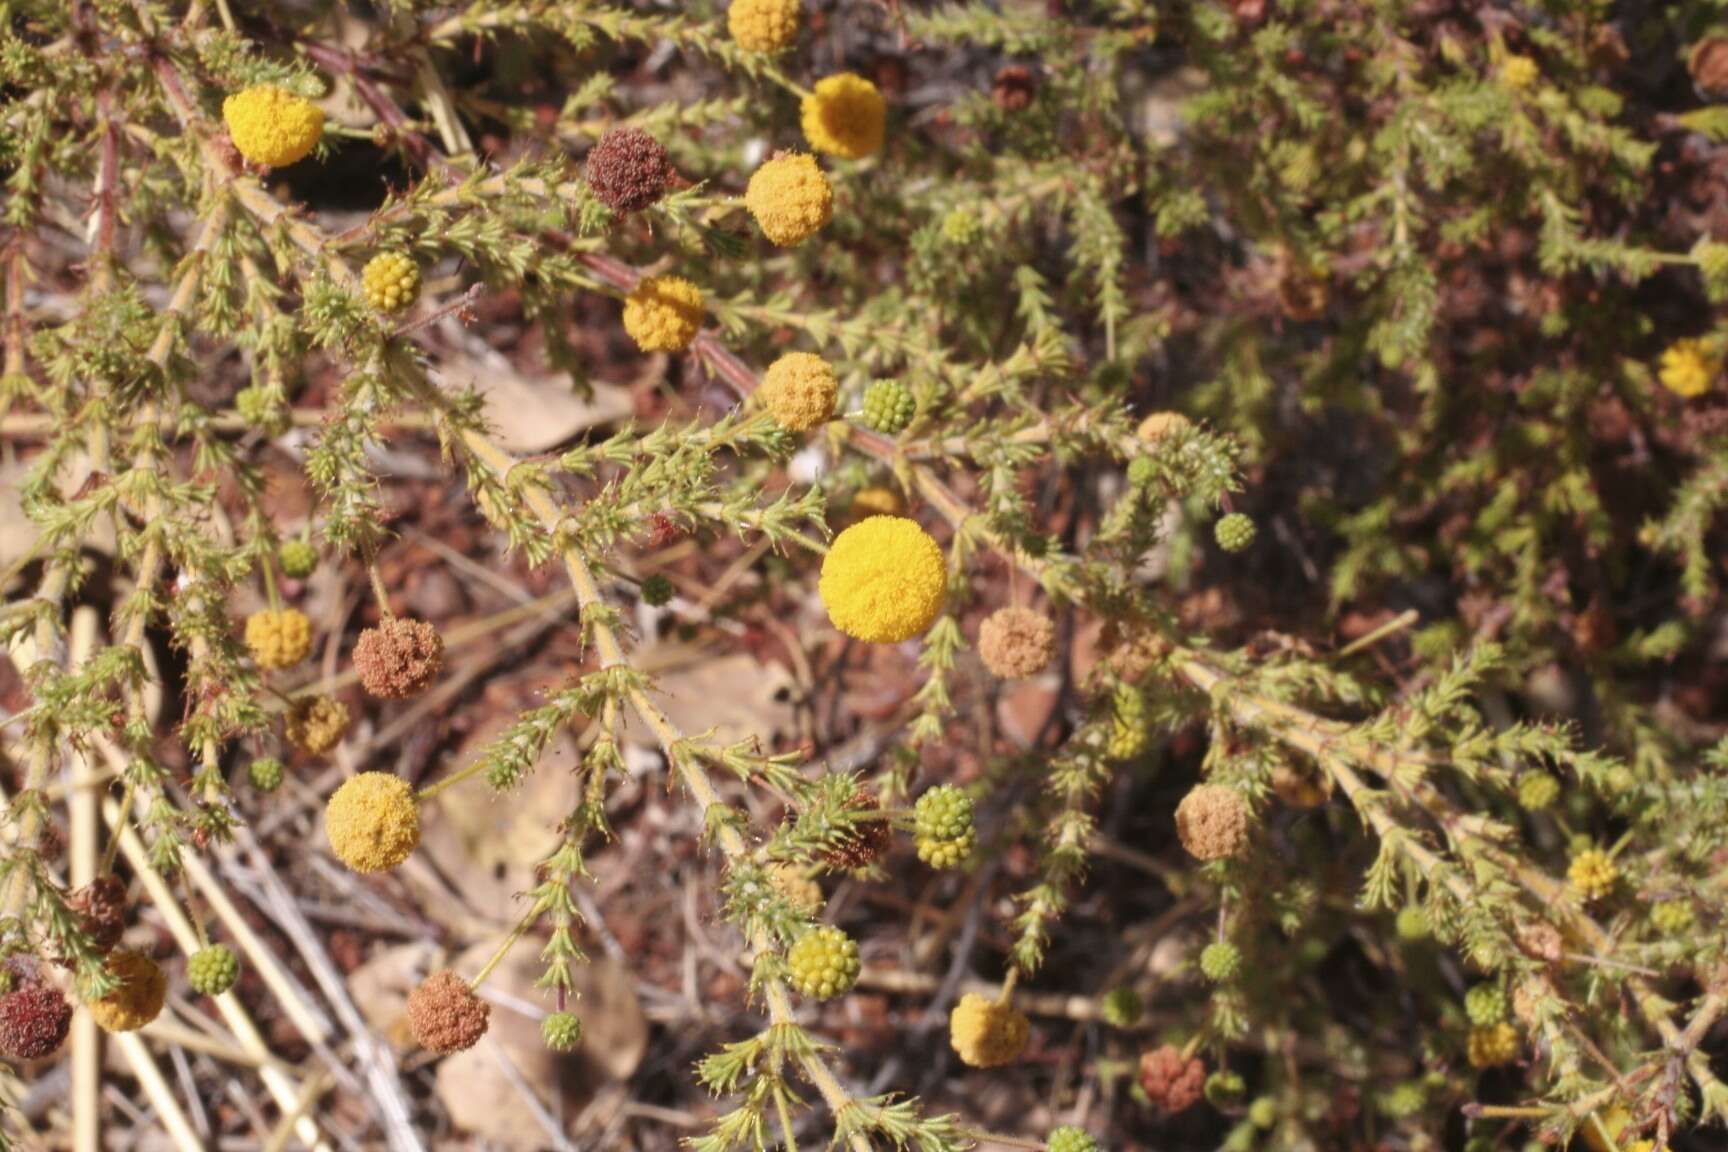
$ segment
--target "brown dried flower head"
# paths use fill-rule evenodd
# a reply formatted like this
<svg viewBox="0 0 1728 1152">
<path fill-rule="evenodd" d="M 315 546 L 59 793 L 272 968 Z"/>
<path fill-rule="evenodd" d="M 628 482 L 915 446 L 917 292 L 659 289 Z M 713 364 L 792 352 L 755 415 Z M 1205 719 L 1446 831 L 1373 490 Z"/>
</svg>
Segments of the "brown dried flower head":
<svg viewBox="0 0 1728 1152">
<path fill-rule="evenodd" d="M 414 989 L 407 1000 L 407 1015 L 413 1036 L 417 1043 L 437 1054 L 447 1054 L 469 1049 L 487 1032 L 489 1021 L 490 1006 L 475 995 L 466 981 L 447 970 L 435 973 Z"/>
<path fill-rule="evenodd" d="M 80 925 L 93 947 L 104 953 L 112 949 L 119 941 L 124 931 L 127 906 L 125 883 L 111 872 L 71 892 L 66 901 L 67 906 L 79 919 Z"/>
<path fill-rule="evenodd" d="M 1201 1099 L 1206 1075 L 1204 1063 L 1197 1057 L 1186 1057 L 1173 1045 L 1165 1045 L 1142 1053 L 1139 1065 L 1139 1082 L 1151 1102 L 1167 1114 L 1181 1113 Z"/>
<path fill-rule="evenodd" d="M 363 631 L 355 647 L 353 661 L 362 686 L 372 695 L 382 699 L 405 699 L 420 695 L 432 684 L 443 668 L 443 640 L 433 625 L 423 621 L 391 617 Z"/>
<path fill-rule="evenodd" d="M 1031 103 L 1037 89 L 1037 78 L 1030 67 L 1018 64 L 1010 64 L 1002 67 L 995 76 L 992 89 L 992 100 L 1000 110 L 1010 112 L 1022 111 Z"/>
<path fill-rule="evenodd" d="M 979 635 L 979 653 L 987 669 L 996 676 L 1005 679 L 1021 679 L 1034 675 L 1049 663 L 1054 651 L 1054 626 L 1049 618 L 1028 608 L 1007 606 L 993 613 L 982 622 Z"/>
<path fill-rule="evenodd" d="M 1707 36 L 1692 47 L 1688 57 L 1688 67 L 1695 84 L 1702 93 L 1715 96 L 1728 94 L 1728 38 L 1717 36 Z"/>
<path fill-rule="evenodd" d="M 42 1059 L 53 1054 L 64 1041 L 74 1012 L 63 994 L 44 980 L 33 977 L 18 979 L 14 988 L 0 997 L 0 1056 L 19 1061 Z"/>
<path fill-rule="evenodd" d="M 1104 655 L 1104 665 L 1125 683 L 1136 684 L 1169 653 L 1170 646 L 1163 636 L 1141 623 L 1110 621 L 1105 626 L 1101 638 Z"/>
<path fill-rule="evenodd" d="M 1550 964 L 1557 964 L 1563 956 L 1564 942 L 1560 932 L 1546 922 L 1530 921 L 1519 925 L 1516 931 L 1517 941 L 1521 949 L 1532 958 Z"/>
<path fill-rule="evenodd" d="M 864 868 L 872 863 L 885 851 L 891 838 L 892 831 L 888 821 L 883 819 L 869 819 L 850 824 L 848 834 L 820 855 L 823 862 L 836 869 L 849 871 Z M 847 807 L 857 811 L 876 811 L 879 807 L 878 798 L 872 793 L 861 788 L 851 798 Z"/>
<path fill-rule="evenodd" d="M 639 211 L 658 201 L 664 193 L 673 173 L 667 150 L 650 135 L 636 128 L 621 127 L 608 129 L 587 155 L 586 179 L 597 198 L 615 212 L 625 214 Z"/>
<path fill-rule="evenodd" d="M 1245 800 L 1235 789 L 1219 785 L 1200 785 L 1189 792 L 1178 806 L 1175 817 L 1179 838 L 1189 853 L 1204 862 L 1235 857 L 1248 841 L 1249 811 Z"/>
</svg>

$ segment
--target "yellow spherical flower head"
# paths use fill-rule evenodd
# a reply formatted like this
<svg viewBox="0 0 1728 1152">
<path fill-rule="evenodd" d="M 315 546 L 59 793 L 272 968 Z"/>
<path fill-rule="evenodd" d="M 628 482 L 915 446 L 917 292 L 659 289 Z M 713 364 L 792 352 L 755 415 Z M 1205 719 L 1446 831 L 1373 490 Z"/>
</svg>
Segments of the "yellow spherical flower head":
<svg viewBox="0 0 1728 1152">
<path fill-rule="evenodd" d="M 1509 1063 L 1516 1057 L 1518 1049 L 1518 1035 L 1515 1028 L 1509 1023 L 1501 1022 L 1490 1026 L 1474 1028 L 1469 1034 L 1467 1044 L 1467 1056 L 1472 1067 L 1480 1069 Z"/>
<path fill-rule="evenodd" d="M 368 304 L 375 310 L 386 313 L 395 312 L 410 306 L 418 296 L 420 283 L 419 271 L 413 260 L 404 252 L 388 251 L 373 257 L 362 269 L 362 289 Z"/>
<path fill-rule="evenodd" d="M 895 643 L 919 635 L 933 623 L 941 610 L 946 591 L 946 569 L 940 547 L 915 521 L 902 517 L 884 515 L 867 518 L 845 529 L 835 540 L 823 563 L 818 590 L 833 626 L 848 635 L 871 643 Z"/>
<path fill-rule="evenodd" d="M 728 30 L 732 38 L 741 48 L 752 52 L 777 53 L 791 46 L 797 36 L 800 13 L 800 0 L 734 0 L 727 12 Z"/>
<path fill-rule="evenodd" d="M 819 356 L 803 352 L 789 352 L 778 358 L 765 372 L 758 394 L 776 422 L 788 431 L 803 432 L 818 427 L 832 418 L 838 394 L 838 382 L 831 366 Z"/>
<path fill-rule="evenodd" d="M 1619 871 L 1611 857 L 1601 849 L 1588 849 L 1578 854 L 1572 861 L 1568 870 L 1568 880 L 1572 888 L 1583 898 L 1591 901 L 1604 899 L 1613 892 L 1619 877 Z"/>
<path fill-rule="evenodd" d="M 973 1067 L 990 1068 L 1012 1063 L 1023 1051 L 1029 1038 L 1030 1028 L 1028 1018 L 1011 1007 L 975 993 L 964 994 L 950 1015 L 950 1044 L 963 1062 Z"/>
<path fill-rule="evenodd" d="M 257 664 L 262 668 L 275 669 L 290 667 L 303 661 L 310 652 L 312 638 L 310 622 L 306 615 L 294 609 L 261 610 L 248 617 L 245 628 L 245 641 Z"/>
<path fill-rule="evenodd" d="M 361 874 L 393 868 L 407 858 L 418 844 L 420 836 L 419 818 L 415 798 L 407 782 L 388 772 L 363 772 L 349 779 L 331 796 L 326 809 L 326 833 L 333 852 L 348 868 Z"/>
<path fill-rule="evenodd" d="M 886 102 L 874 84 L 854 73 L 842 73 L 819 80 L 811 93 L 802 99 L 801 122 L 806 139 L 815 151 L 845 159 L 859 160 L 880 150 L 885 136 Z"/>
<path fill-rule="evenodd" d="M 1523 55 L 1508 55 L 1499 67 L 1499 78 L 1508 88 L 1518 91 L 1529 89 L 1540 77 L 1540 68 L 1534 59 Z"/>
<path fill-rule="evenodd" d="M 283 167 L 297 162 L 312 151 L 322 134 L 324 119 L 323 111 L 307 100 L 274 85 L 256 85 L 227 97 L 223 105 L 223 117 L 234 145 L 248 162 L 269 167 Z"/>
<path fill-rule="evenodd" d="M 1660 361 L 1659 380 L 1666 389 L 1683 398 L 1693 398 L 1708 392 L 1721 368 L 1721 358 L 1711 355 L 1704 341 L 1697 339 L 1681 339 L 1664 351 Z"/>
<path fill-rule="evenodd" d="M 751 176 L 745 195 L 746 207 L 768 239 L 778 246 L 789 247 L 801 244 L 831 220 L 833 195 L 831 185 L 813 157 L 807 154 L 781 154 L 770 159 Z"/>
<path fill-rule="evenodd" d="M 109 1032 L 131 1032 L 142 1028 L 155 1019 L 163 1007 L 166 990 L 166 979 L 156 963 L 140 953 L 124 949 L 117 949 L 109 953 L 106 963 L 109 974 L 119 983 L 108 994 L 87 1004 L 93 1018 L 102 1029 Z"/>
<path fill-rule="evenodd" d="M 675 276 L 652 276 L 642 278 L 626 298 L 623 313 L 624 328 L 642 351 L 681 351 L 689 346 L 699 330 L 705 314 L 701 290 L 689 280 Z"/>
<path fill-rule="evenodd" d="M 860 489 L 854 496 L 849 509 L 850 518 L 856 520 L 878 515 L 903 515 L 906 508 L 904 499 L 896 489 L 879 485 L 872 485 Z"/>
</svg>

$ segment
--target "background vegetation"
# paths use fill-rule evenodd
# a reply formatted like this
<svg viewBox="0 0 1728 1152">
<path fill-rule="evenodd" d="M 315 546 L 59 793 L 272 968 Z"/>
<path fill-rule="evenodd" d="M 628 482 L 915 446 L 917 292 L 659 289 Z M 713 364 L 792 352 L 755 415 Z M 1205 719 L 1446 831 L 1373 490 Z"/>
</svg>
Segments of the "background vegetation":
<svg viewBox="0 0 1728 1152">
<path fill-rule="evenodd" d="M 1721 1142 L 1728 758 L 1722 505 L 1728 501 L 1728 181 L 1728 19 L 1717 1 L 1188 0 L 1017 4 L 453 2 L 0 0 L 3 334 L 4 824 L 1 1028 L 9 1137 L 25 1148 L 167 1136 L 179 1146 L 775 1148 L 1288 1148 L 1715 1147 Z M 941 556 L 886 542 L 844 561 L 839 533 L 883 511 L 920 524 Z M 891 594 L 860 609 L 872 625 L 916 617 L 911 638 L 869 644 L 839 605 L 863 582 Z"/>
</svg>

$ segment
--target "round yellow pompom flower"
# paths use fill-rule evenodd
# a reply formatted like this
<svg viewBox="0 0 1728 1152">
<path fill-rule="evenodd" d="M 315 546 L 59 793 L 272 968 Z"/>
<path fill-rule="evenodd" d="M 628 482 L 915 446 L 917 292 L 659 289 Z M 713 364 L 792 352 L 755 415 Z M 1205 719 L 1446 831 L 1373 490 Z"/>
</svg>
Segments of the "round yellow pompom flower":
<svg viewBox="0 0 1728 1152">
<path fill-rule="evenodd" d="M 349 869 L 362 874 L 390 869 L 405 860 L 420 842 L 419 818 L 414 796 L 407 782 L 392 774 L 383 772 L 363 772 L 349 779 L 331 796 L 326 809 L 326 833 L 333 852 Z"/>
<path fill-rule="evenodd" d="M 816 151 L 846 159 L 860 159 L 879 151 L 884 141 L 886 107 L 885 100 L 873 83 L 853 73 L 841 73 L 818 81 L 812 93 L 803 98 L 801 109 L 802 128 L 809 144 Z"/>
<path fill-rule="evenodd" d="M 1536 61 L 1525 55 L 1508 55 L 1499 67 L 1499 79 L 1509 88 L 1516 91 L 1528 90 L 1540 77 L 1540 70 Z"/>
<path fill-rule="evenodd" d="M 963 1062 L 973 1067 L 990 1068 L 1011 1063 L 1019 1057 L 1029 1039 L 1030 1029 L 1028 1018 L 1010 1006 L 975 993 L 964 994 L 950 1016 L 950 1044 Z"/>
<path fill-rule="evenodd" d="M 946 570 L 940 546 L 914 520 L 880 514 L 863 520 L 840 532 L 824 561 L 819 581 L 819 595 L 834 626 L 847 635 L 866 642 L 891 643 L 909 639 L 925 631 L 940 613 L 946 591 Z"/>
<path fill-rule="evenodd" d="M 378 311 L 388 313 L 398 311 L 409 306 L 418 296 L 420 284 L 419 270 L 411 258 L 403 252 L 391 251 L 374 256 L 362 269 L 362 289 L 368 304 Z"/>
<path fill-rule="evenodd" d="M 745 206 L 769 240 L 781 247 L 797 246 L 824 227 L 831 220 L 833 195 L 831 185 L 813 157 L 807 154 L 782 154 L 770 159 L 751 176 L 745 195 Z"/>
<path fill-rule="evenodd" d="M 1684 398 L 1694 398 L 1708 391 L 1721 368 L 1720 360 L 1710 355 L 1703 340 L 1695 339 L 1681 339 L 1665 350 L 1661 358 L 1659 376 L 1662 385 L 1675 394 Z"/>
<path fill-rule="evenodd" d="M 682 351 L 692 342 L 704 318 L 703 296 L 700 289 L 687 279 L 675 276 L 652 276 L 642 278 L 626 298 L 623 314 L 624 328 L 642 351 Z"/>
<path fill-rule="evenodd" d="M 801 5 L 799 0 L 734 0 L 727 12 L 728 30 L 733 40 L 743 49 L 754 52 L 777 53 L 791 46 L 797 36 Z"/>
<path fill-rule="evenodd" d="M 1612 893 L 1619 879 L 1619 870 L 1609 854 L 1599 849 L 1591 848 L 1580 853 L 1571 861 L 1568 871 L 1568 880 L 1571 887 L 1586 900 L 1594 901 L 1603 899 Z"/>
<path fill-rule="evenodd" d="M 245 641 L 258 666 L 268 669 L 288 668 L 299 663 L 310 653 L 312 638 L 310 621 L 304 613 L 294 609 L 261 610 L 246 618 Z"/>
<path fill-rule="evenodd" d="M 1472 1067 L 1480 1069 L 1507 1064 L 1516 1057 L 1518 1050 L 1518 1035 L 1512 1024 L 1501 1022 L 1490 1026 L 1471 1029 L 1467 1039 L 1467 1056 Z"/>
<path fill-rule="evenodd" d="M 223 117 L 234 145 L 248 162 L 269 167 L 284 167 L 301 160 L 312 151 L 322 134 L 324 119 L 323 111 L 307 100 L 274 85 L 256 85 L 227 97 L 223 105 Z"/>
<path fill-rule="evenodd" d="M 758 394 L 777 423 L 788 431 L 803 432 L 819 426 L 832 418 L 838 394 L 838 382 L 831 366 L 819 356 L 803 352 L 789 352 L 777 359 L 765 372 Z"/>
<path fill-rule="evenodd" d="M 156 963 L 140 953 L 125 949 L 117 949 L 109 953 L 105 963 L 109 973 L 118 981 L 117 987 L 101 998 L 88 1002 L 87 1007 L 99 1027 L 108 1032 L 131 1032 L 143 1028 L 156 1018 L 165 1003 L 166 979 Z"/>
</svg>

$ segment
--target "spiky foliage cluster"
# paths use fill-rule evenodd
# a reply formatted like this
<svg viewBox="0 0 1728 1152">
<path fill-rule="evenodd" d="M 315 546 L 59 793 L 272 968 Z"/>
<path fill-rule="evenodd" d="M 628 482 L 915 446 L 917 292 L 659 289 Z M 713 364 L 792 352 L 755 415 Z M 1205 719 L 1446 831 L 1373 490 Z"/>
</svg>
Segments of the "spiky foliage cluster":
<svg viewBox="0 0 1728 1152">
<path fill-rule="evenodd" d="M 442 670 L 428 659 L 346 703 L 296 665 L 325 646 L 293 599 L 317 567 L 374 587 L 379 620 L 395 620 L 376 560 L 392 541 L 389 497 L 417 449 L 521 563 L 569 583 L 581 660 L 469 759 L 417 791 L 363 744 L 325 836 L 359 870 L 395 868 L 419 845 L 418 803 L 449 787 L 517 788 L 565 728 L 583 732 L 555 839 L 501 948 L 538 946 L 552 1049 L 578 1045 L 587 854 L 603 850 L 630 739 L 651 739 L 718 872 L 681 874 L 717 912 L 762 1027 L 716 1047 L 697 1078 L 725 1100 L 695 1152 L 819 1144 L 956 1152 L 975 1138 L 965 1117 L 871 1083 L 868 1056 L 822 1042 L 819 1000 L 872 975 L 852 939 L 820 925 L 823 873 L 864 884 L 925 859 L 964 872 L 920 879 L 931 900 L 963 899 L 932 946 L 903 953 L 937 972 L 955 1060 L 999 1076 L 1082 1011 L 1031 1021 L 1015 998 L 1040 982 L 1124 1028 L 1152 1003 L 1160 1045 L 1124 1032 L 1052 1049 L 1098 1055 L 1086 1076 L 1133 1070 L 1148 1107 L 1116 1092 L 1121 1124 L 1159 1126 L 1207 1101 L 1226 1145 L 1413 1142 L 1463 1113 L 1486 1140 L 1559 1143 L 1618 1117 L 1623 1141 L 1728 1121 L 1711 1045 L 1721 1013 L 1728 768 L 1719 677 L 1728 432 L 1724 393 L 1728 115 L 1718 4 L 1143 3 L 844 5 L 818 22 L 779 0 L 709 6 L 472 1 L 372 5 L 27 0 L 0 6 L 1 431 L 28 468 L 15 493 L 35 535 L 9 570 L 1 629 L 31 702 L 9 720 L 0 960 L 65 964 L 83 1000 L 130 1029 L 161 1008 L 163 971 L 135 952 L 117 965 L 52 850 L 56 782 L 112 766 L 117 822 L 167 874 L 279 801 L 277 756 L 322 757 Z M 839 681 L 864 643 L 910 687 L 867 721 L 807 697 L 797 745 L 680 730 L 638 660 L 622 609 L 667 532 L 737 551 L 760 594 L 701 601 L 715 640 L 775 632 Z M 593 428 L 529 457 L 501 448 L 485 391 L 446 371 L 462 344 L 530 333 L 548 368 L 588 383 L 595 347 L 572 340 L 575 315 L 609 336 L 666 419 Z M 1051 674 L 1015 686 L 961 655 L 1024 582 L 1050 619 Z M 1138 940 L 1185 929 L 1201 940 L 1199 994 L 1140 996 Z M 303 464 L 311 525 L 285 523 L 265 478 L 284 457 Z M 822 388 L 752 400 L 767 367 L 790 355 L 823 364 Z M 109 627 L 72 660 L 67 623 L 81 603 L 111 604 Z M 895 500 L 834 547 L 822 594 L 835 630 L 810 605 L 830 533 Z M 963 967 L 1006 976 L 990 993 L 956 993 Z M 462 1020 L 485 1020 L 478 994 L 461 984 Z M 955 765 L 967 790 L 922 778 Z"/>
</svg>

